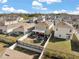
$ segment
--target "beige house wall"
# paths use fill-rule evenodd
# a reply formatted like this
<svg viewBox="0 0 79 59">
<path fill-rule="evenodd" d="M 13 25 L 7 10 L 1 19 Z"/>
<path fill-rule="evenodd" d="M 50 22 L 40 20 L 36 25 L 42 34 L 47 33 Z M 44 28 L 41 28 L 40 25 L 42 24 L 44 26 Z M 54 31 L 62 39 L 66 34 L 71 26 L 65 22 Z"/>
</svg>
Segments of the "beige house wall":
<svg viewBox="0 0 79 59">
<path fill-rule="evenodd" d="M 65 28 L 55 27 L 55 30 L 54 37 L 67 39 L 67 34 L 70 34 L 70 39 L 72 39 L 73 31 L 73 29 L 71 28 Z M 70 31 L 71 29 L 71 33 Z"/>
</svg>

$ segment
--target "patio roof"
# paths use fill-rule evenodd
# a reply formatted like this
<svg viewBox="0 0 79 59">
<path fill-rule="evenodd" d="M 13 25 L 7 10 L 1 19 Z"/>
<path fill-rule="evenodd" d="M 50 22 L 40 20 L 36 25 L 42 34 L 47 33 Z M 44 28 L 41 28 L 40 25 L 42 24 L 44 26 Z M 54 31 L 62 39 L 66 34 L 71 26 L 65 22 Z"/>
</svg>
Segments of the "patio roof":
<svg viewBox="0 0 79 59">
<path fill-rule="evenodd" d="M 33 59 L 34 55 L 33 53 L 33 55 L 25 54 L 21 52 L 15 50 L 7 49 L 4 53 L 0 58 L 1 59 Z"/>
<path fill-rule="evenodd" d="M 34 29 L 34 30 L 31 31 L 42 33 L 45 33 L 45 30 Z"/>
<path fill-rule="evenodd" d="M 29 30 L 27 29 L 33 28 L 35 24 L 33 23 L 21 23 L 21 25 L 17 28 L 13 30 L 16 31 L 27 32 Z"/>
</svg>

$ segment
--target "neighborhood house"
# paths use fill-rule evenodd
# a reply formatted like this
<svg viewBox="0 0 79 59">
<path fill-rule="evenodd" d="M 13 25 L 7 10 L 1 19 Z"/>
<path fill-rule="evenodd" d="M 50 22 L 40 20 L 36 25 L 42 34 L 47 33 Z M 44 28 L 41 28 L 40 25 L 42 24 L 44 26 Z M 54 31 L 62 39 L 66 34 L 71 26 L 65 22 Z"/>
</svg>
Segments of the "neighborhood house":
<svg viewBox="0 0 79 59">
<path fill-rule="evenodd" d="M 7 15 L 5 16 L 1 16 L 0 19 L 0 33 L 6 33 L 4 34 L 11 32 L 16 28 L 20 26 L 19 25 L 18 23 L 22 21 L 24 19 L 22 17 L 14 15 Z"/>
<path fill-rule="evenodd" d="M 55 25 L 55 30 L 54 37 L 66 39 L 72 39 L 73 34 L 74 30 L 72 25 L 66 22 L 62 21 L 61 21 Z"/>
<path fill-rule="evenodd" d="M 33 30 L 31 29 L 34 29 L 35 24 L 33 23 L 21 23 L 21 26 L 13 30 L 13 32 L 26 34 L 27 33 L 31 31 Z"/>
<path fill-rule="evenodd" d="M 50 35 L 50 34 L 52 30 L 53 26 L 52 22 L 44 21 L 45 22 L 40 22 L 36 24 L 35 29 L 33 31 L 35 32 L 42 33 L 46 35 Z"/>
</svg>

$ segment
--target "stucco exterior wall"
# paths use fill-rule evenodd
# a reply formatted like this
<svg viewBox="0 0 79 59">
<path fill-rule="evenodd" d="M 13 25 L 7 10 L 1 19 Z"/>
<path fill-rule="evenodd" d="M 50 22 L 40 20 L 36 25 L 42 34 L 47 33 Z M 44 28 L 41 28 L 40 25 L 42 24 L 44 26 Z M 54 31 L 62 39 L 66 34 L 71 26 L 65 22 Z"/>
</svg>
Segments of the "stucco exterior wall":
<svg viewBox="0 0 79 59">
<path fill-rule="evenodd" d="M 18 23 L 18 21 L 5 21 L 5 25 L 9 25 Z"/>
<path fill-rule="evenodd" d="M 58 38 L 71 39 L 72 39 L 73 29 L 69 28 L 55 28 L 55 31 L 54 36 Z M 68 35 L 70 35 L 70 38 L 68 38 Z M 70 31 L 71 29 L 71 33 Z"/>
<path fill-rule="evenodd" d="M 6 26 L 0 26 L 0 30 L 2 30 L 2 32 L 6 32 Z"/>
</svg>

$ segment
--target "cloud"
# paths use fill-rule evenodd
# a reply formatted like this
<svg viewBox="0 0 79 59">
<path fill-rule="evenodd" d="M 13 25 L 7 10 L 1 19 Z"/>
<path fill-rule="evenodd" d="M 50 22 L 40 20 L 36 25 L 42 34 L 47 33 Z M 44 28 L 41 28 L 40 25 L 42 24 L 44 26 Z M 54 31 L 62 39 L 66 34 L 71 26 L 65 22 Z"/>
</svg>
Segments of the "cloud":
<svg viewBox="0 0 79 59">
<path fill-rule="evenodd" d="M 67 13 L 71 14 L 74 14 L 79 15 L 79 7 L 76 7 L 76 9 Z"/>
<path fill-rule="evenodd" d="M 55 13 L 56 14 L 61 13 L 65 13 L 70 14 L 79 15 L 79 5 L 78 8 L 77 6 L 75 10 L 64 10 L 66 9 L 59 10 L 55 10 L 48 13 Z"/>
<path fill-rule="evenodd" d="M 67 12 L 68 14 L 72 14 L 79 15 L 79 11 L 75 10 L 73 11 Z"/>
<path fill-rule="evenodd" d="M 2 10 L 8 12 L 14 12 L 15 10 L 16 9 L 12 7 L 8 7 L 7 5 L 3 7 Z"/>
<path fill-rule="evenodd" d="M 0 3 L 6 3 L 8 1 L 6 0 L 0 0 Z"/>
<path fill-rule="evenodd" d="M 42 7 L 41 10 L 47 10 L 47 8 L 46 7 Z"/>
<path fill-rule="evenodd" d="M 61 9 L 63 10 L 56 10 L 52 12 L 56 14 L 61 13 L 67 13 L 67 10 Z"/>
<path fill-rule="evenodd" d="M 49 4 L 53 3 L 62 2 L 62 0 L 37 0 L 40 2 L 45 2 Z"/>
<path fill-rule="evenodd" d="M 29 13 L 29 12 L 23 9 L 16 9 L 13 7 L 9 7 L 8 5 L 4 5 L 2 8 L 2 11 L 12 13 Z"/>
<path fill-rule="evenodd" d="M 79 10 L 79 7 L 76 7 L 76 10 Z"/>
<path fill-rule="evenodd" d="M 42 4 L 41 3 L 37 1 L 33 1 L 32 4 L 33 7 L 42 7 Z"/>
<path fill-rule="evenodd" d="M 63 13 L 72 14 L 79 15 L 79 10 L 77 6 L 76 10 L 70 11 L 62 9 L 63 10 L 56 10 L 51 13 L 59 14 L 57 13 Z"/>
<path fill-rule="evenodd" d="M 32 7 L 36 9 L 45 10 L 47 10 L 47 8 L 43 6 L 43 4 L 37 1 L 33 1 L 32 3 Z"/>
<path fill-rule="evenodd" d="M 17 13 L 30 13 L 28 11 L 21 9 L 16 10 Z"/>
</svg>

